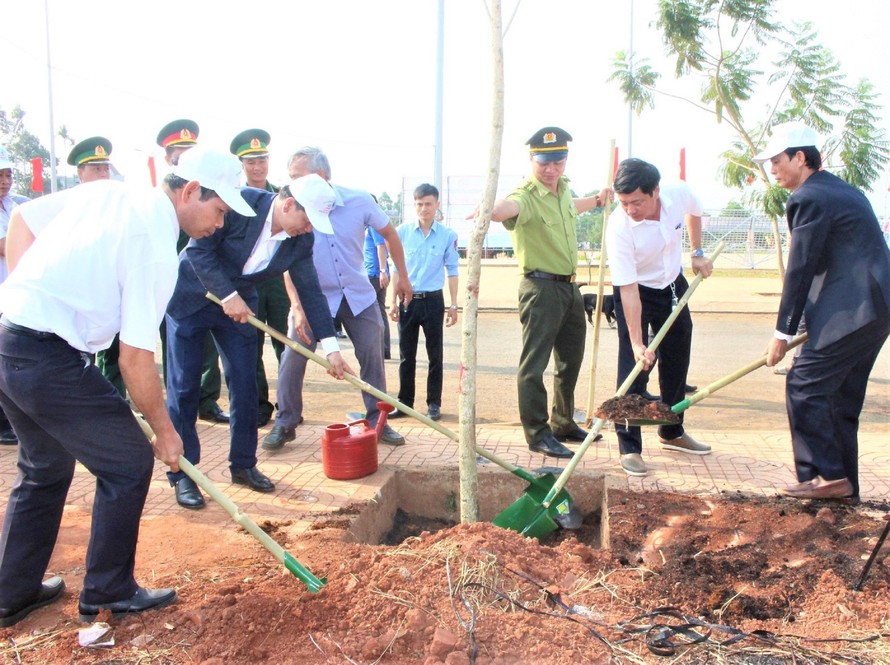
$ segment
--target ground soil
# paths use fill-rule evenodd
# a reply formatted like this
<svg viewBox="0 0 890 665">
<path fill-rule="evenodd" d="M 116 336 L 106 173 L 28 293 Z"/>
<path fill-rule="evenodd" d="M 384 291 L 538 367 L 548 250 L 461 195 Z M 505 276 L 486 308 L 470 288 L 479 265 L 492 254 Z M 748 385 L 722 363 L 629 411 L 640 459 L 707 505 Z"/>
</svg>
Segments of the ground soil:
<svg viewBox="0 0 890 665">
<path fill-rule="evenodd" d="M 344 537 L 361 504 L 316 521 L 318 528 L 307 533 L 291 533 L 288 521 L 257 519 L 266 531 L 327 584 L 315 595 L 242 530 L 204 523 L 200 514 L 180 512 L 143 521 L 137 558 L 140 583 L 153 587 L 176 587 L 179 601 L 165 610 L 110 621 L 116 646 L 105 648 L 78 647 L 77 603 L 91 518 L 77 509 L 67 510 L 51 567 L 70 587 L 61 600 L 0 633 L 3 662 L 46 663 L 318 663 L 483 663 L 504 665 L 522 663 L 890 663 L 890 546 L 883 547 L 860 591 L 852 589 L 886 524 L 882 518 L 890 506 L 873 503 L 852 505 L 736 495 L 701 496 L 611 491 L 609 495 L 610 550 L 591 548 L 594 514 L 579 531 L 560 531 L 542 542 L 484 523 L 453 526 L 423 522 L 405 514 L 388 545 L 349 544 Z M 691 382 L 706 383 L 761 354 L 771 333 L 772 317 L 698 317 Z M 515 368 L 518 328 L 513 312 L 491 321 L 480 352 L 479 418 L 484 423 L 515 420 Z M 756 429 L 783 428 L 782 379 L 765 370 L 752 384 L 728 387 L 725 399 L 696 406 L 695 423 L 704 428 L 748 426 Z M 349 400 L 320 373 L 307 376 L 307 389 L 317 396 L 312 417 L 335 423 L 358 402 L 351 388 Z M 870 393 L 862 423 L 885 422 L 890 405 L 890 383 L 882 378 Z M 600 384 L 614 387 L 614 331 L 604 330 Z M 460 332 L 451 330 L 446 341 L 446 370 L 455 370 L 454 347 Z M 456 422 L 455 404 L 447 404 L 444 421 Z M 453 393 L 454 371 L 446 372 L 446 394 Z"/>
</svg>

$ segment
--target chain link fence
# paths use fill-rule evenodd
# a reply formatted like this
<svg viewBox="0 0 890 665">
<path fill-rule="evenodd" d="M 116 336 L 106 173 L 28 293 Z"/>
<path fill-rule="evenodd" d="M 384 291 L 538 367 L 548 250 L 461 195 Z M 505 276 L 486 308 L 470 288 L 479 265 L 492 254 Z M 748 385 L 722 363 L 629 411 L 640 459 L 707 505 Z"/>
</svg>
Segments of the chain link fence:
<svg viewBox="0 0 890 665">
<path fill-rule="evenodd" d="M 775 241 L 771 221 L 766 215 L 743 209 L 705 210 L 702 220 L 702 244 L 706 251 L 722 241 L 726 244 L 721 257 L 721 265 L 752 269 L 761 267 L 774 268 L 777 264 Z M 464 257 L 474 221 L 466 218 L 473 214 L 483 195 L 485 181 L 481 176 L 448 176 L 440 196 L 443 224 L 455 230 L 458 235 L 458 248 Z M 513 256 L 512 240 L 508 232 L 496 223 L 490 226 L 483 247 L 483 258 L 509 258 Z M 413 206 L 413 188 L 428 180 L 418 177 L 404 177 L 402 184 L 402 209 L 400 222 L 417 220 Z M 499 180 L 497 197 L 502 197 L 509 193 L 524 179 L 521 175 L 502 175 Z M 778 221 L 782 252 L 786 251 L 789 235 L 784 218 Z M 683 242 L 685 251 L 690 249 L 685 227 Z"/>
</svg>

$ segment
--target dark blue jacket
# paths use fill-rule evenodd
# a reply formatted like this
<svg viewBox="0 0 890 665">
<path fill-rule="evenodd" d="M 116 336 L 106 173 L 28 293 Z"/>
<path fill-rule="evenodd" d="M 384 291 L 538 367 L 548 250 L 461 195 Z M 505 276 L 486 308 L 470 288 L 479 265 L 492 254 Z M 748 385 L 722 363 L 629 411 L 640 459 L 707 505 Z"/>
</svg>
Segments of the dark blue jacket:
<svg viewBox="0 0 890 665">
<path fill-rule="evenodd" d="M 242 269 L 256 243 L 277 194 L 253 188 L 243 188 L 243 196 L 256 213 L 256 217 L 245 217 L 233 211 L 225 215 L 224 226 L 207 238 L 191 239 L 180 255 L 178 280 L 166 312 L 175 319 L 190 316 L 204 307 L 219 307 L 204 296 L 208 291 L 221 299 L 236 291 L 255 313 L 258 302 L 256 284 L 271 279 L 281 279 L 283 272 L 288 271 L 297 289 L 308 321 L 317 339 L 334 336 L 335 332 L 327 303 L 321 291 L 313 262 L 314 233 L 309 233 L 289 238 L 281 242 L 268 266 L 255 274 L 242 275 Z"/>
<path fill-rule="evenodd" d="M 778 331 L 794 335 L 803 314 L 813 349 L 821 349 L 887 314 L 890 309 L 890 251 L 883 238 L 879 223 L 867 198 L 858 190 L 831 173 L 819 171 L 809 176 L 789 198 L 786 208 L 791 237 L 788 267 L 784 281 L 777 325 Z"/>
</svg>

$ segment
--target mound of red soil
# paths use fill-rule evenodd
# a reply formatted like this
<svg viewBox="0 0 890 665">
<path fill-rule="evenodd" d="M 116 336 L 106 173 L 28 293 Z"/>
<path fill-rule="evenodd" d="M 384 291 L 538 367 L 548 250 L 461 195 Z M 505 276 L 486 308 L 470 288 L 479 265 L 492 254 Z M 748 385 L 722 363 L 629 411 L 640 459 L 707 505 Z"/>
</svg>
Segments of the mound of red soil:
<svg viewBox="0 0 890 665">
<path fill-rule="evenodd" d="M 561 531 L 545 543 L 484 523 L 461 525 L 409 537 L 395 546 L 344 543 L 349 518 L 334 514 L 317 530 L 288 539 L 286 522 L 263 526 L 299 560 L 328 583 L 314 595 L 243 532 L 202 529 L 176 515 L 145 522 L 138 568 L 149 586 L 176 586 L 179 602 L 163 610 L 111 622 L 116 645 L 107 649 L 80 648 L 77 641 L 76 599 L 82 568 L 82 546 L 62 541 L 54 561 L 69 568 L 59 571 L 70 583 L 64 600 L 36 613 L 13 628 L 1 631 L 4 659 L 28 663 L 420 663 L 469 664 L 664 662 L 669 653 L 687 663 L 878 663 L 890 660 L 890 645 L 884 636 L 890 610 L 890 551 L 880 554 L 861 591 L 851 590 L 885 523 L 874 512 L 887 506 L 859 506 L 733 496 L 713 497 L 610 492 L 610 550 L 594 550 L 585 542 L 586 531 Z"/>
</svg>

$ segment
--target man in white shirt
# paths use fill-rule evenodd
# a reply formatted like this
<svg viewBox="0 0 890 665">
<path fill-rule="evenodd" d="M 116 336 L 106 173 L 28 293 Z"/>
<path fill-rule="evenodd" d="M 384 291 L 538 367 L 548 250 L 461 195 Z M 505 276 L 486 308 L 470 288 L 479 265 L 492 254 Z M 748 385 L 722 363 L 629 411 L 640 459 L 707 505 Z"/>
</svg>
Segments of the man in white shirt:
<svg viewBox="0 0 890 665">
<path fill-rule="evenodd" d="M 20 437 L 19 476 L 10 494 L 0 542 L 0 627 L 9 627 L 60 596 L 65 584 L 57 577 L 42 581 L 54 547 L 76 461 L 97 477 L 92 529 L 79 605 L 80 620 L 91 621 L 106 608 L 115 616 L 162 607 L 176 600 L 174 589 L 148 590 L 137 585 L 134 572 L 139 523 L 151 478 L 154 455 L 176 472 L 183 445 L 166 411 L 154 356 L 158 326 L 176 282 L 176 240 L 180 227 L 192 237 L 206 237 L 222 226 L 224 214 L 231 208 L 252 212 L 239 193 L 239 161 L 226 153 L 198 147 L 186 155 L 158 189 L 136 190 L 116 181 L 96 181 L 24 204 L 13 211 L 6 245 L 10 276 L 0 288 L 0 403 Z M 91 362 L 92 354 L 106 347 L 118 331 L 120 335 L 120 367 L 133 401 L 157 435 L 149 445 L 128 404 Z"/>
<path fill-rule="evenodd" d="M 701 249 L 701 206 L 699 200 L 685 183 L 660 187 L 660 175 L 656 167 L 640 159 L 629 159 L 621 162 L 615 177 L 614 190 L 620 204 L 609 218 L 606 235 L 607 250 L 613 287 L 619 340 L 618 372 L 617 383 L 621 385 L 640 359 L 647 370 L 655 363 L 656 354 L 647 350 L 649 325 L 658 332 L 689 286 L 682 272 L 682 235 L 685 222 L 692 248 L 691 262 L 693 271 L 708 278 L 714 268 Z M 684 399 L 692 336 L 692 320 L 687 307 L 683 309 L 658 348 L 659 378 L 662 400 L 671 405 Z M 620 464 L 628 475 L 644 476 L 648 470 L 641 456 L 642 440 L 640 428 L 616 422 L 615 427 L 619 440 Z M 708 454 L 711 447 L 696 441 L 684 431 L 682 413 L 679 423 L 659 427 L 658 434 L 663 447 L 669 450 L 701 455 Z M 642 374 L 630 389 L 630 393 L 640 393 L 646 386 Z"/>
</svg>

